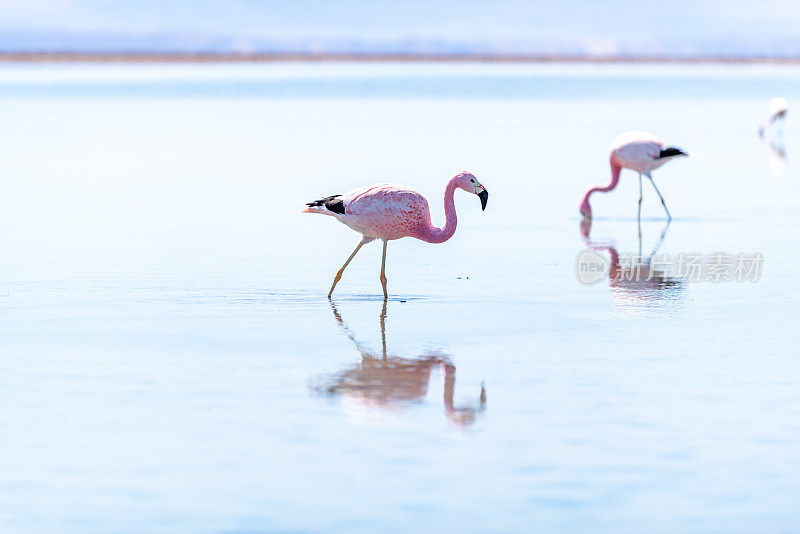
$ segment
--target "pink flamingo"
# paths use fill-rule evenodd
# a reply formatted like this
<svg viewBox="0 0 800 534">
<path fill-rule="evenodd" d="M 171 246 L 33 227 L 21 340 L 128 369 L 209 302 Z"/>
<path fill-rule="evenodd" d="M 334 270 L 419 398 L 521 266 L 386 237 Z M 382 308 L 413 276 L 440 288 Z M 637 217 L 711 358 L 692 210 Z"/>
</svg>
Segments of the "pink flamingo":
<svg viewBox="0 0 800 534">
<path fill-rule="evenodd" d="M 668 221 L 672 219 L 663 197 L 655 184 L 651 175 L 651 171 L 661 166 L 668 161 L 676 157 L 689 155 L 680 149 L 666 146 L 662 141 L 651 134 L 639 131 L 631 131 L 618 136 L 613 142 L 610 148 L 611 183 L 604 187 L 597 186 L 590 189 L 585 193 L 580 205 L 580 212 L 587 220 L 593 216 L 589 200 L 590 196 L 596 192 L 607 192 L 612 190 L 618 185 L 621 169 L 626 168 L 639 172 L 639 201 L 638 216 L 641 216 L 642 190 L 642 175 L 646 176 L 650 181 L 659 197 L 667 215 Z"/>
<path fill-rule="evenodd" d="M 473 175 L 467 172 L 460 172 L 449 181 L 444 191 L 444 203 L 446 223 L 443 228 L 433 227 L 427 201 L 421 193 L 402 185 L 383 183 L 357 188 L 344 195 L 335 195 L 309 203 L 303 213 L 318 213 L 334 217 L 363 236 L 356 248 L 338 271 L 328 294 L 330 298 L 345 269 L 363 245 L 377 239 L 383 240 L 382 263 L 380 277 L 383 289 L 384 299 L 388 298 L 385 270 L 387 244 L 389 240 L 411 237 L 431 243 L 442 243 L 451 238 L 455 232 L 457 223 L 454 195 L 455 189 L 461 189 L 479 196 L 484 211 L 488 200 L 488 193 Z"/>
</svg>

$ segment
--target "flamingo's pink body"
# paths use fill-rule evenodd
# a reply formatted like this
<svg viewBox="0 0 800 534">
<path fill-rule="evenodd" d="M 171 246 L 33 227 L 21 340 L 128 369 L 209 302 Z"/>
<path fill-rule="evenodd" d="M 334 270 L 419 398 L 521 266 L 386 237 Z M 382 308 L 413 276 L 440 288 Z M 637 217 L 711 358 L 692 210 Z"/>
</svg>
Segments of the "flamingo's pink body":
<svg viewBox="0 0 800 534">
<path fill-rule="evenodd" d="M 441 243 L 448 240 L 455 233 L 457 222 L 454 195 L 455 189 L 461 189 L 479 195 L 484 209 L 489 194 L 473 175 L 467 172 L 462 172 L 453 177 L 445 187 L 444 202 L 446 222 L 443 228 L 433 226 L 427 201 L 419 191 L 398 184 L 380 183 L 355 189 L 343 195 L 336 195 L 310 203 L 303 212 L 324 214 L 334 217 L 363 236 L 361 242 L 336 276 L 329 297 L 347 265 L 362 245 L 376 239 L 384 240 L 384 265 L 385 261 L 386 242 L 405 237 L 412 237 L 431 243 Z M 381 279 L 386 297 L 384 267 L 382 266 Z"/>
<path fill-rule="evenodd" d="M 591 188 L 584 194 L 580 206 L 580 212 L 586 218 L 591 218 L 592 212 L 589 202 L 590 196 L 596 192 L 609 192 L 617 187 L 622 169 L 626 168 L 636 171 L 640 176 L 640 195 L 639 202 L 641 208 L 641 175 L 645 175 L 651 182 L 656 190 L 667 213 L 668 218 L 672 218 L 661 195 L 652 179 L 651 172 L 675 157 L 686 155 L 681 149 L 666 146 L 663 141 L 651 134 L 639 131 L 632 131 L 620 135 L 613 142 L 610 148 L 610 158 L 611 180 L 607 186 L 599 186 Z"/>
<path fill-rule="evenodd" d="M 429 207 L 426 199 L 417 191 L 405 186 L 397 184 L 381 183 L 355 189 L 341 196 L 345 210 L 344 214 L 332 213 L 338 220 L 362 235 L 372 239 L 393 240 L 405 237 L 413 237 L 428 241 L 434 228 L 431 219 Z M 445 202 L 446 219 L 453 219 L 452 231 L 455 231 L 456 215 L 451 191 L 449 203 Z M 447 237 L 452 236 L 452 232 Z"/>
</svg>

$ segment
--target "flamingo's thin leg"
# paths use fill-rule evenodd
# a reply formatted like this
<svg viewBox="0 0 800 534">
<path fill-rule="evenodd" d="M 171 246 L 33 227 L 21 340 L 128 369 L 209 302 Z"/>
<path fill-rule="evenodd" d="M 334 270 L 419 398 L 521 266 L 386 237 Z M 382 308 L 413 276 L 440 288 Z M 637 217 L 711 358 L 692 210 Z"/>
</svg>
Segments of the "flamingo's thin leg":
<svg viewBox="0 0 800 534">
<path fill-rule="evenodd" d="M 386 360 L 387 358 L 386 335 L 385 326 L 385 322 L 387 314 L 387 300 L 385 299 L 383 303 L 382 311 L 380 315 L 380 325 L 381 331 L 382 347 L 383 359 Z"/>
<path fill-rule="evenodd" d="M 637 220 L 640 220 L 641 216 L 641 209 L 643 197 L 642 184 L 642 176 L 640 172 L 639 175 L 639 194 L 638 205 Z M 641 238 L 641 233 L 640 236 Z"/>
<path fill-rule="evenodd" d="M 355 249 L 342 266 L 337 273 L 335 277 L 327 297 L 330 299 L 335 287 L 341 278 L 344 271 L 349 264 L 360 249 L 367 241 L 361 240 Z"/>
<path fill-rule="evenodd" d="M 660 200 L 664 208 L 668 218 L 668 221 L 671 221 L 672 219 L 671 215 L 667 207 L 664 199 L 651 176 L 648 174 L 647 176 L 654 188 L 659 197 Z"/>
<path fill-rule="evenodd" d="M 642 256 L 642 234 L 641 219 L 637 219 L 638 237 L 638 255 L 637 260 L 641 260 Z"/>
<path fill-rule="evenodd" d="M 662 245 L 668 230 L 671 223 L 672 222 L 668 220 L 665 225 L 655 246 L 649 256 L 652 257 L 655 255 Z"/>
<path fill-rule="evenodd" d="M 382 261 L 381 267 L 380 278 L 383 290 L 384 300 L 388 299 L 387 286 L 387 279 L 385 275 L 385 271 L 386 255 L 388 241 L 384 240 L 383 242 Z"/>
</svg>

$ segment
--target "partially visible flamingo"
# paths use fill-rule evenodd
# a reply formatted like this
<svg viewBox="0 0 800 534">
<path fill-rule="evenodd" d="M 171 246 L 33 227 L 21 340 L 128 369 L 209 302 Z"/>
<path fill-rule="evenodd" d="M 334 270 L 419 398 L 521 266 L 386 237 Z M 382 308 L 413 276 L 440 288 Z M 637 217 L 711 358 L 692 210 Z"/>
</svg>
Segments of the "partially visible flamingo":
<svg viewBox="0 0 800 534">
<path fill-rule="evenodd" d="M 649 133 L 638 131 L 631 131 L 618 136 L 613 142 L 610 149 L 611 182 L 606 186 L 599 186 L 591 188 L 584 194 L 580 206 L 580 212 L 587 220 L 593 216 L 589 200 L 590 196 L 596 192 L 607 192 L 613 190 L 618 184 L 622 168 L 626 168 L 636 171 L 639 175 L 639 199 L 638 216 L 641 216 L 642 190 L 642 175 L 646 176 L 650 181 L 659 197 L 667 215 L 668 221 L 672 219 L 663 197 L 655 184 L 651 175 L 651 171 L 661 166 L 668 161 L 678 156 L 689 156 L 685 152 L 678 148 L 665 145 L 661 140 Z"/>
<path fill-rule="evenodd" d="M 785 98 L 779 97 L 775 97 L 770 102 L 768 108 L 768 117 L 763 121 L 759 127 L 759 136 L 763 137 L 766 128 L 779 121 L 783 122 L 784 121 L 788 111 L 788 102 Z"/>
<path fill-rule="evenodd" d="M 380 278 L 382 284 L 384 299 L 388 298 L 385 270 L 387 244 L 389 240 L 411 237 L 431 243 L 442 243 L 451 238 L 456 230 L 457 222 L 454 195 L 456 188 L 475 194 L 480 198 L 483 211 L 488 201 L 488 192 L 470 172 L 461 172 L 453 177 L 446 185 L 444 196 L 446 223 L 442 229 L 433 226 L 427 201 L 420 192 L 401 185 L 381 183 L 355 189 L 344 195 L 336 195 L 308 203 L 304 213 L 318 213 L 331 216 L 363 235 L 362 239 L 337 273 L 328 294 L 330 298 L 345 269 L 363 245 L 377 239 L 383 240 L 383 248 Z"/>
</svg>

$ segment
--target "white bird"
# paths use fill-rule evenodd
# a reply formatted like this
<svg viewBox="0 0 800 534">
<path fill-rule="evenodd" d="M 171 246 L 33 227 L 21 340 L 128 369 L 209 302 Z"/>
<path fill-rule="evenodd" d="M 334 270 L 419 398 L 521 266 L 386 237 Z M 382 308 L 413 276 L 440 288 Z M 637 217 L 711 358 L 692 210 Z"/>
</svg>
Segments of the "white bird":
<svg viewBox="0 0 800 534">
<path fill-rule="evenodd" d="M 775 97 L 770 102 L 768 108 L 768 116 L 764 120 L 759 127 L 759 136 L 763 137 L 765 130 L 770 126 L 778 121 L 784 121 L 788 111 L 788 102 L 785 98 L 779 97 Z"/>
</svg>

